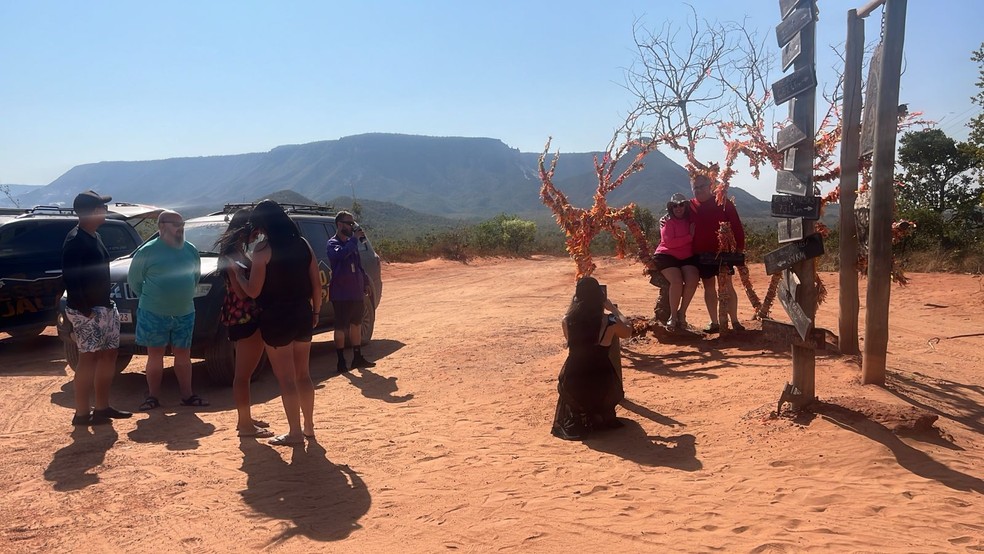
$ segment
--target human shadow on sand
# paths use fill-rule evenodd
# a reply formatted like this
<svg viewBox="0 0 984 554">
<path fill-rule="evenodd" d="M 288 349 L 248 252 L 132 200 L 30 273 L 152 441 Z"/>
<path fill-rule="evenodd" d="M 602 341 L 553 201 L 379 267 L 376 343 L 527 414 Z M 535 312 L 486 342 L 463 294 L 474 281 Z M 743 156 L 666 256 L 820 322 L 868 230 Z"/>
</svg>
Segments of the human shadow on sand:
<svg viewBox="0 0 984 554">
<path fill-rule="evenodd" d="M 75 427 L 71 433 L 72 442 L 55 453 L 44 473 L 45 479 L 54 483 L 54 490 L 63 492 L 79 490 L 99 482 L 98 474 L 91 471 L 102 463 L 108 451 L 118 439 L 118 435 L 111 424 L 90 427 L 81 426 Z"/>
<path fill-rule="evenodd" d="M 186 411 L 194 408 L 183 408 L 179 411 L 168 413 L 162 407 L 146 412 L 149 417 L 139 419 L 136 423 L 136 428 L 128 434 L 130 440 L 140 443 L 165 443 L 167 450 L 178 451 L 194 450 L 200 446 L 199 440 L 214 433 L 216 427 L 212 424 L 204 422 L 194 411 Z"/>
<path fill-rule="evenodd" d="M 702 464 L 696 456 L 696 440 L 693 434 L 684 434 L 673 436 L 648 435 L 642 426 L 630 419 L 618 418 L 625 425 L 620 428 L 593 433 L 583 440 L 583 443 L 591 449 L 612 454 L 641 465 L 665 467 L 686 471 L 696 471 L 702 469 Z"/>
<path fill-rule="evenodd" d="M 892 452 L 900 466 L 914 474 L 927 479 L 934 480 L 950 488 L 957 490 L 984 493 L 984 480 L 952 469 L 923 452 L 907 444 L 888 428 L 860 412 L 835 404 L 823 402 L 817 402 L 810 406 L 810 411 L 837 425 L 842 428 L 866 437 L 883 445 Z"/>
<path fill-rule="evenodd" d="M 363 395 L 367 398 L 381 400 L 388 403 L 401 403 L 410 400 L 415 396 L 411 393 L 402 395 L 394 395 L 398 390 L 397 382 L 397 377 L 384 377 L 365 368 L 362 369 L 354 369 L 343 374 L 351 383 L 360 389 Z"/>
<path fill-rule="evenodd" d="M 629 411 L 646 418 L 656 423 L 667 426 L 683 426 L 684 424 L 669 417 L 661 414 L 645 406 L 638 404 L 627 398 L 623 398 L 619 405 Z"/>
<path fill-rule="evenodd" d="M 291 461 L 287 463 L 280 452 L 265 444 L 250 440 L 243 440 L 240 447 L 243 453 L 242 469 L 247 475 L 247 489 L 239 491 L 245 503 L 259 514 L 292 524 L 289 528 L 271 538 L 267 546 L 277 545 L 299 534 L 315 541 L 335 541 L 344 539 L 361 527 L 358 522 L 369 510 L 371 498 L 367 487 L 359 475 L 348 466 L 333 464 L 327 457 L 325 449 L 314 440 L 307 441 L 306 447 L 296 447 L 286 454 Z"/>
</svg>

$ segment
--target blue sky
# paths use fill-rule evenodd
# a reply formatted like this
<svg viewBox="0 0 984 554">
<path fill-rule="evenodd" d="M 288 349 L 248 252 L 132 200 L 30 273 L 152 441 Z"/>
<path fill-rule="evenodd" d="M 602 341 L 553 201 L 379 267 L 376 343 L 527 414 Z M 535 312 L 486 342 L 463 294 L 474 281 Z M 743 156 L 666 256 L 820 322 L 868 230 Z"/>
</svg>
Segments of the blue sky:
<svg viewBox="0 0 984 554">
<path fill-rule="evenodd" d="M 89 2 L 0 0 L 0 184 L 47 184 L 75 165 L 110 160 L 139 160 L 266 151 L 281 144 L 296 144 L 370 132 L 497 138 L 525 152 L 539 152 L 549 135 L 561 153 L 602 150 L 631 104 L 623 73 L 634 59 L 631 29 L 636 20 L 653 29 L 666 20 L 685 22 L 690 8 L 676 1 L 611 2 L 507 0 L 461 1 L 260 2 L 256 1 Z M 984 0 L 909 1 L 901 100 L 938 122 L 949 135 L 964 139 L 966 121 L 981 110 L 970 103 L 978 68 L 968 58 L 984 39 Z M 749 26 L 771 36 L 779 19 L 778 0 L 691 0 L 701 18 L 747 21 Z M 830 45 L 844 42 L 846 11 L 868 1 L 819 0 L 818 79 L 832 80 Z M 743 170 L 733 183 L 764 199 L 771 195 L 775 183 L 768 173 L 757 183 Z M 868 18 L 867 37 L 877 36 L 881 12 Z"/>
</svg>

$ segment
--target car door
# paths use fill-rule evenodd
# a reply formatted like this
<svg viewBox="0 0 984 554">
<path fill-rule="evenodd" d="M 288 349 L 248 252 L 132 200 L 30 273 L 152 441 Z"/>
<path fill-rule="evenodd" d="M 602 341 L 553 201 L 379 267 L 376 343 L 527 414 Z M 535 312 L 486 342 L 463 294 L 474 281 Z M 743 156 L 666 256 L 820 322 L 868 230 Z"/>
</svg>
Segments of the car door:
<svg viewBox="0 0 984 554">
<path fill-rule="evenodd" d="M 302 234 L 310 244 L 317 260 L 322 286 L 322 304 L 319 325 L 325 324 L 334 320 L 333 308 L 328 300 L 328 285 L 331 275 L 330 265 L 327 258 L 327 240 L 335 233 L 332 229 L 330 233 L 327 224 L 322 222 L 309 220 L 302 220 L 297 222 Z"/>
</svg>

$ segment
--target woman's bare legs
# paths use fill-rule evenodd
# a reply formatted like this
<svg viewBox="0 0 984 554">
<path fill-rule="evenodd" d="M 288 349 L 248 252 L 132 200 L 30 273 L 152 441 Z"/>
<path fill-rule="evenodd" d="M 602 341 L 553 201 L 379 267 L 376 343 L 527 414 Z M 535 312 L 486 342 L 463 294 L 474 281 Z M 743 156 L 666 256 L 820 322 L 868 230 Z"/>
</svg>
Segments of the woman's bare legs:
<svg viewBox="0 0 984 554">
<path fill-rule="evenodd" d="M 251 378 L 262 356 L 264 344 L 258 331 L 246 338 L 236 341 L 235 346 L 236 356 L 233 389 L 234 403 L 238 413 L 238 419 L 237 428 L 240 433 L 255 433 L 255 426 L 251 415 L 250 384 Z"/>
<path fill-rule="evenodd" d="M 692 265 L 686 265 L 681 268 L 683 276 L 683 291 L 678 314 L 678 320 L 681 326 L 686 326 L 686 313 L 697 289 L 699 278 L 699 271 L 697 267 Z"/>
<path fill-rule="evenodd" d="M 675 327 L 678 320 L 678 312 L 684 288 L 683 275 L 680 268 L 672 267 L 661 269 L 661 272 L 670 284 L 669 291 L 669 301 L 670 317 L 667 326 Z"/>
<path fill-rule="evenodd" d="M 294 342 L 285 346 L 277 347 L 266 346 L 267 355 L 271 362 L 274 373 L 280 385 L 282 400 L 288 422 L 289 429 L 288 434 L 272 439 L 281 443 L 295 444 L 303 442 L 303 434 L 300 421 L 300 407 L 294 367 Z"/>
<path fill-rule="evenodd" d="M 310 358 L 311 342 L 299 341 L 293 343 L 293 357 L 296 387 L 298 395 L 300 410 L 303 416 L 303 434 L 308 437 L 313 437 L 315 433 L 313 421 L 314 397 L 314 386 L 310 374 Z"/>
</svg>

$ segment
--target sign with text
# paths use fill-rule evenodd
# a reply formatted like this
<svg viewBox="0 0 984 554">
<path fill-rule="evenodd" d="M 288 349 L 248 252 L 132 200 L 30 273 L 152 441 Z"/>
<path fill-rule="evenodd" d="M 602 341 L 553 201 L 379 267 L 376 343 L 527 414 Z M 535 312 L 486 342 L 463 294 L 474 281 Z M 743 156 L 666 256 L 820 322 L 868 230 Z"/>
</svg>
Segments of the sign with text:
<svg viewBox="0 0 984 554">
<path fill-rule="evenodd" d="M 777 296 L 789 316 L 801 339 L 806 341 L 812 327 L 813 322 L 796 301 L 793 293 L 788 289 L 785 281 L 781 280 Z"/>
<path fill-rule="evenodd" d="M 776 141 L 778 150 L 783 151 L 792 147 L 807 139 L 807 136 L 794 121 L 793 121 L 778 132 Z"/>
<path fill-rule="evenodd" d="M 782 19 L 786 17 L 790 12 L 800 4 L 804 0 L 779 0 L 780 12 L 780 18 Z"/>
<path fill-rule="evenodd" d="M 810 191 L 809 178 L 797 172 L 781 170 L 777 172 L 776 191 L 793 195 L 806 196 Z"/>
<path fill-rule="evenodd" d="M 801 196 L 773 195 L 771 203 L 771 214 L 773 217 L 792 218 L 801 218 L 809 220 L 818 220 L 820 217 L 820 207 L 821 201 L 820 197 L 814 196 Z"/>
<path fill-rule="evenodd" d="M 790 242 L 766 254 L 764 258 L 765 267 L 767 274 L 773 275 L 785 269 L 791 268 L 797 263 L 820 256 L 824 253 L 823 241 L 819 234 L 811 234 L 796 242 Z"/>
<path fill-rule="evenodd" d="M 811 5 L 807 4 L 794 9 L 785 16 L 779 25 L 775 28 L 778 45 L 781 48 L 791 41 L 801 30 L 813 21 L 813 10 Z"/>
<path fill-rule="evenodd" d="M 814 67 L 811 65 L 800 69 L 772 84 L 772 89 L 775 105 L 780 105 L 800 94 L 816 87 L 817 83 Z"/>
<path fill-rule="evenodd" d="M 876 119 L 877 103 L 882 52 L 882 46 L 880 42 L 874 52 L 870 61 L 868 79 L 866 84 L 862 118 L 860 149 L 860 156 L 865 156 L 873 153 L 874 147 L 874 135 Z"/>
<path fill-rule="evenodd" d="M 778 243 L 784 243 L 802 239 L 804 235 L 803 219 L 797 218 L 790 219 L 785 219 L 778 222 Z"/>
<path fill-rule="evenodd" d="M 782 70 L 784 71 L 792 65 L 802 52 L 802 35 L 798 32 L 793 39 L 789 41 L 789 43 L 782 47 L 781 57 L 782 65 Z"/>
</svg>

